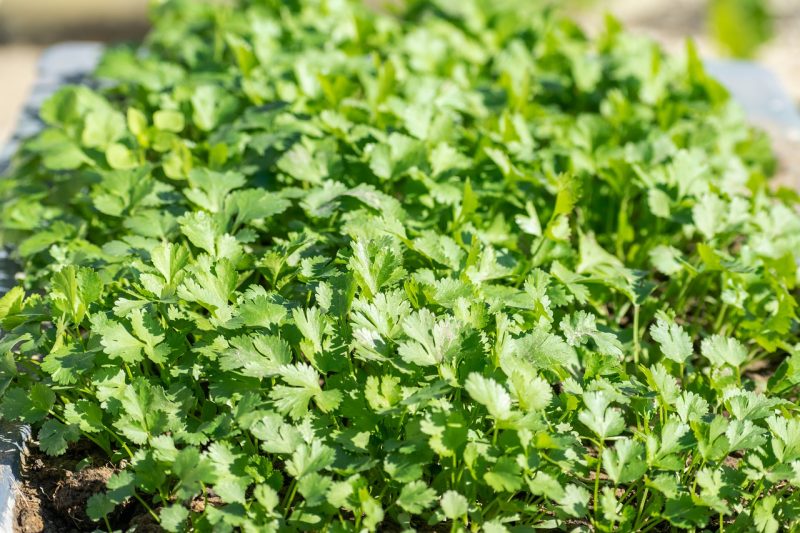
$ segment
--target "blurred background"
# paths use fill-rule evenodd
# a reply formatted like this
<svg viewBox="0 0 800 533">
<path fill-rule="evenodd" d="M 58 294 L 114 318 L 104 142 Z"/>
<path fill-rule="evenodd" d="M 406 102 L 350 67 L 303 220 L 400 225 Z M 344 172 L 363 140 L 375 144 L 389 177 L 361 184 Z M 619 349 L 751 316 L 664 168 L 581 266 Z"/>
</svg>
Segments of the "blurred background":
<svg viewBox="0 0 800 533">
<path fill-rule="evenodd" d="M 800 0 L 560 0 L 557 5 L 579 21 L 591 34 L 601 27 L 605 13 L 610 12 L 620 19 L 630 30 L 652 36 L 670 50 L 678 51 L 687 37 L 695 38 L 704 57 L 732 57 L 756 60 L 775 72 L 794 99 L 800 103 Z M 121 41 L 138 39 L 147 31 L 147 0 L 0 0 L 0 146 L 14 129 L 18 115 L 36 74 L 36 60 L 47 45 L 62 41 Z M 376 4 L 381 0 L 366 0 Z"/>
</svg>

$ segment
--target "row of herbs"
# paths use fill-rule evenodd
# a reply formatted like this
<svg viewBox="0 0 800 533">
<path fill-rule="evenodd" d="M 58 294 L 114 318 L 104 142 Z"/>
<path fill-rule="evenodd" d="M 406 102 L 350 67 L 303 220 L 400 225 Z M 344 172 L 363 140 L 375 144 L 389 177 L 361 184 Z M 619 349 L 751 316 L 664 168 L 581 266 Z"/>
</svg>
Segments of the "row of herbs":
<svg viewBox="0 0 800 533">
<path fill-rule="evenodd" d="M 528 531 L 537 528 L 649 531 L 671 527 L 770 532 L 797 526 L 800 476 L 800 421 L 795 402 L 800 373 L 796 308 L 800 230 L 796 193 L 767 183 L 776 166 L 765 137 L 749 127 L 722 87 L 707 75 L 691 43 L 681 58 L 670 58 L 651 42 L 625 33 L 611 17 L 596 40 L 537 2 L 506 0 L 415 0 L 390 12 L 370 10 L 354 0 L 251 0 L 235 5 L 173 0 L 153 6 L 154 28 L 141 47 L 110 49 L 95 73 L 96 85 L 65 87 L 41 107 L 45 131 L 24 143 L 0 188 L 0 230 L 22 268 L 17 285 L 0 300 L 2 417 L 34 425 L 40 448 L 57 456 L 78 440 L 90 440 L 119 467 L 104 493 L 92 497 L 87 512 L 102 525 L 127 501 L 143 507 L 168 531 L 375 530 Z"/>
</svg>

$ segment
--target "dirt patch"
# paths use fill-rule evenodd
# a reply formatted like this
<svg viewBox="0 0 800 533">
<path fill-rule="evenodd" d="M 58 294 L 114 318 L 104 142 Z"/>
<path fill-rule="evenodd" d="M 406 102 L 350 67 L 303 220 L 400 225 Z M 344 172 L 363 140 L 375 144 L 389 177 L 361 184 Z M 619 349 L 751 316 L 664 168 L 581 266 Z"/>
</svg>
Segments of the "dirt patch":
<svg viewBox="0 0 800 533">
<path fill-rule="evenodd" d="M 222 499 L 209 490 L 207 497 L 195 497 L 190 503 L 189 507 L 192 512 L 202 514 L 207 507 L 221 507 L 223 503 Z"/>
<path fill-rule="evenodd" d="M 64 456 L 56 457 L 47 456 L 32 442 L 22 459 L 22 474 L 16 502 L 14 533 L 66 533 L 94 531 L 100 526 L 86 516 L 86 505 L 91 496 L 105 490 L 106 482 L 117 469 L 105 460 L 89 444 L 79 443 L 71 447 Z M 112 527 L 126 529 L 134 525 L 136 531 L 160 531 L 147 526 L 155 525 L 142 516 L 150 517 L 137 505 L 131 503 L 121 507 L 110 517 Z"/>
</svg>

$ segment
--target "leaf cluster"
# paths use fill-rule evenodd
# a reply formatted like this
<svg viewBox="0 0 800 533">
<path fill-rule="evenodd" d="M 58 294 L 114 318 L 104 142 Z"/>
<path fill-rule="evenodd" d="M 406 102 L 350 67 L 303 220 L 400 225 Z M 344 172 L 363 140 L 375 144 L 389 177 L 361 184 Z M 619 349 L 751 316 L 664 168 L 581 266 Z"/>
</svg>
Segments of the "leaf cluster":
<svg viewBox="0 0 800 533">
<path fill-rule="evenodd" d="M 770 532 L 799 526 L 800 420 L 795 402 L 800 376 L 796 306 L 800 236 L 797 194 L 768 185 L 775 165 L 763 135 L 750 128 L 723 88 L 706 74 L 691 43 L 682 57 L 670 58 L 652 43 L 625 33 L 612 18 L 596 40 L 536 2 L 508 0 L 412 0 L 392 14 L 372 12 L 356 0 L 242 1 L 236 5 L 175 0 L 154 4 L 154 28 L 141 47 L 110 49 L 96 72 L 99 88 L 66 86 L 41 107 L 46 130 L 24 143 L 0 189 L 0 233 L 22 267 L 18 285 L 0 299 L 1 416 L 34 425 L 41 449 L 58 456 L 77 440 L 89 440 L 121 468 L 89 503 L 89 516 L 101 522 L 120 504 L 136 499 L 169 531 L 355 531 L 431 529 L 498 532 L 580 527 L 603 531 L 706 528 Z"/>
</svg>

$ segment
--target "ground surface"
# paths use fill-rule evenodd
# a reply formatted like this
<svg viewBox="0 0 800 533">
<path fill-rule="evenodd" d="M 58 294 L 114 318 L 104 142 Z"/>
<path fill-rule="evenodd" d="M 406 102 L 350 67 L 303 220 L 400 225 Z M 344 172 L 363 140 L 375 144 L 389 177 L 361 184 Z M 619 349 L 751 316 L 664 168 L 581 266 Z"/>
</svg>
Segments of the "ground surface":
<svg viewBox="0 0 800 533">
<path fill-rule="evenodd" d="M 109 478 L 115 471 L 114 467 L 105 461 L 95 450 L 85 443 L 78 443 L 70 447 L 65 455 L 57 457 L 46 456 L 34 445 L 29 447 L 22 461 L 23 478 L 16 501 L 14 533 L 75 533 L 97 531 L 98 524 L 90 520 L 86 513 L 87 502 L 92 495 L 103 491 Z M 110 523 L 115 530 L 127 530 L 135 526 L 137 532 L 154 533 L 160 530 L 145 511 L 134 501 L 120 507 L 110 517 Z"/>
</svg>

